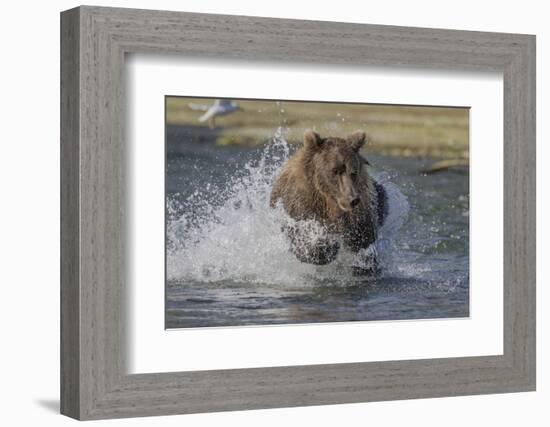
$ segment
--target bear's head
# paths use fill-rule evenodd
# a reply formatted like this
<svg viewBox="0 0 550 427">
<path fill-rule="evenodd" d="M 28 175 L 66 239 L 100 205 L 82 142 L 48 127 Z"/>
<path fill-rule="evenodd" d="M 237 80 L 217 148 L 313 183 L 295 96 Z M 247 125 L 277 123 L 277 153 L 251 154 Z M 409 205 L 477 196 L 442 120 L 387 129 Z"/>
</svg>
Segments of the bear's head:
<svg viewBox="0 0 550 427">
<path fill-rule="evenodd" d="M 307 167 L 311 168 L 310 175 L 317 190 L 330 203 L 334 204 L 343 212 L 351 212 L 361 201 L 359 191 L 359 184 L 365 177 L 366 172 L 362 166 L 367 162 L 358 152 L 365 142 L 365 132 L 357 131 L 345 138 L 331 137 L 322 138 L 315 131 L 306 131 L 304 138 L 304 148 L 310 160 Z"/>
</svg>

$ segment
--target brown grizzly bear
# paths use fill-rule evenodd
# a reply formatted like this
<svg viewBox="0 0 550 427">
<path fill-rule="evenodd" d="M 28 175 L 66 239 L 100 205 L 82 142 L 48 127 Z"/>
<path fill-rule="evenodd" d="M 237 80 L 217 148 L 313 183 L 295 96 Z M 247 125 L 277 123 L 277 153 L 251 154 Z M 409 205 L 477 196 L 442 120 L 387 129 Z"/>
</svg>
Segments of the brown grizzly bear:
<svg viewBox="0 0 550 427">
<path fill-rule="evenodd" d="M 280 200 L 286 212 L 294 221 L 284 228 L 290 240 L 290 246 L 292 251 L 300 261 L 320 265 L 330 263 L 335 259 L 340 247 L 340 240 L 349 251 L 356 253 L 371 246 L 377 238 L 378 230 L 387 214 L 387 198 L 383 187 L 370 176 L 365 165 L 370 164 L 358 152 L 365 142 L 365 132 L 357 131 L 345 138 L 330 137 L 322 138 L 316 132 L 307 131 L 304 136 L 304 144 L 283 166 L 282 171 L 276 180 L 271 193 L 270 204 L 273 208 Z M 372 265 L 363 267 L 366 270 L 379 268 Z M 313 231 L 312 223 L 318 225 Z"/>
</svg>

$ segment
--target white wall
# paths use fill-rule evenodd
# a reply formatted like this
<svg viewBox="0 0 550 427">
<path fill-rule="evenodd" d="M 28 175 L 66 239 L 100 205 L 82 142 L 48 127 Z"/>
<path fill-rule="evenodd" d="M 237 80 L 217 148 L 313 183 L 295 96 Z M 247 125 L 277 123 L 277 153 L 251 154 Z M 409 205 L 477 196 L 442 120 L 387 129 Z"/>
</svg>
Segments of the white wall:
<svg viewBox="0 0 550 427">
<path fill-rule="evenodd" d="M 3 2 L 1 30 L 2 39 L 0 146 L 0 174 L 2 209 L 0 213 L 0 285 L 3 292 L 0 302 L 2 337 L 0 389 L 2 405 L 0 416 L 3 425 L 67 425 L 72 421 L 57 414 L 58 397 L 59 323 L 59 147 L 59 11 L 76 6 L 77 2 L 60 0 L 47 2 Z M 550 73 L 550 30 L 544 2 L 527 0 L 520 2 L 465 0 L 454 2 L 416 0 L 370 2 L 345 0 L 335 2 L 261 1 L 256 0 L 120 1 L 95 1 L 99 5 L 326 20 L 537 34 L 538 76 L 538 219 L 548 217 L 548 186 L 544 185 L 550 178 L 547 166 L 549 127 L 543 120 L 550 115 L 547 77 Z M 285 409 L 111 421 L 110 425 L 169 425 L 206 426 L 231 425 L 249 426 L 264 425 L 355 425 L 462 426 L 486 422 L 496 426 L 541 426 L 549 424 L 550 380 L 548 367 L 549 319 L 548 290 L 543 287 L 550 277 L 543 264 L 548 255 L 548 226 L 539 220 L 538 317 L 538 393 L 527 393 Z"/>
</svg>

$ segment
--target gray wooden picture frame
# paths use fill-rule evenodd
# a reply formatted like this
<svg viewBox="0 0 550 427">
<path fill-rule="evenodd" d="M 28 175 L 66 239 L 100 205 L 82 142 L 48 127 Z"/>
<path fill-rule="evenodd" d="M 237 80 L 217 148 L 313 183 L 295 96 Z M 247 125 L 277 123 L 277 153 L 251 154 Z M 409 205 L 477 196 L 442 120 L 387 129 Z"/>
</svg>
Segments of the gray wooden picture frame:
<svg viewBox="0 0 550 427">
<path fill-rule="evenodd" d="M 80 6 L 61 13 L 61 413 L 81 420 L 236 410 L 525 391 L 535 390 L 535 36 L 525 35 L 262 18 Z M 491 356 L 184 372 L 129 375 L 126 371 L 125 289 L 127 274 L 126 174 L 124 61 L 126 53 L 176 54 L 185 56 L 344 65 L 349 66 L 380 65 L 435 68 L 453 70 L 486 70 L 503 72 L 504 86 L 504 259 L 503 355 Z"/>
</svg>

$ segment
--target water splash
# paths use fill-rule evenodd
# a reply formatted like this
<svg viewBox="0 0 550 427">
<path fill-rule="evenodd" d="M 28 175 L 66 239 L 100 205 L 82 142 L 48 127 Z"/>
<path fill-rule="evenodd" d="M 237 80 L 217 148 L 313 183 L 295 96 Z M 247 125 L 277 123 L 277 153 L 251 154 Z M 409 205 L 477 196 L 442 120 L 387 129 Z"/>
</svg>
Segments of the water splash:
<svg viewBox="0 0 550 427">
<path fill-rule="evenodd" d="M 235 282 L 239 284 L 258 283 L 290 287 L 305 287 L 326 284 L 348 284 L 362 279 L 353 276 L 349 267 L 357 262 L 357 256 L 341 250 L 335 262 L 325 266 L 315 266 L 299 262 L 289 250 L 289 244 L 285 234 L 281 232 L 282 225 L 290 220 L 281 207 L 270 209 L 269 200 L 272 185 L 282 166 L 291 154 L 291 148 L 285 138 L 285 128 L 279 128 L 269 144 L 265 146 L 259 158 L 248 162 L 241 173 L 229 178 L 224 189 L 220 190 L 206 185 L 204 189 L 196 191 L 183 201 L 168 199 L 167 250 L 167 275 L 169 281 L 227 282 Z M 406 197 L 382 174 L 376 178 L 387 188 L 389 203 L 389 214 L 375 248 L 369 249 L 378 251 L 384 271 L 393 264 L 394 236 L 407 218 L 409 207 Z M 312 233 L 316 229 L 312 223 Z"/>
</svg>

